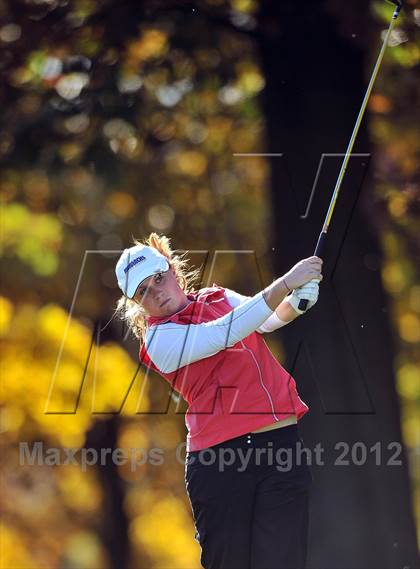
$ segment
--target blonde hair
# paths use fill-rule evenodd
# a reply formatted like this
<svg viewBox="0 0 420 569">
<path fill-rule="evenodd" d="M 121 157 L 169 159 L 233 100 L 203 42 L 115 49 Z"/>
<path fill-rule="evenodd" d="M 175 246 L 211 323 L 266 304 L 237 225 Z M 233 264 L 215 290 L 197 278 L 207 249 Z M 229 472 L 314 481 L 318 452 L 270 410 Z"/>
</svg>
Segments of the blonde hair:
<svg viewBox="0 0 420 569">
<path fill-rule="evenodd" d="M 170 238 L 164 235 L 159 235 L 153 232 L 144 240 L 140 241 L 132 237 L 134 245 L 147 245 L 156 249 L 167 258 L 170 266 L 174 271 L 178 284 L 185 293 L 195 292 L 193 285 L 196 280 L 200 277 L 200 269 L 190 269 L 188 265 L 189 260 L 185 258 L 187 252 L 180 255 L 174 254 L 170 244 Z M 146 314 L 141 304 L 135 300 L 129 298 L 123 294 L 117 302 L 115 313 L 119 315 L 120 319 L 126 321 L 128 327 L 137 339 L 143 344 L 146 330 Z"/>
</svg>

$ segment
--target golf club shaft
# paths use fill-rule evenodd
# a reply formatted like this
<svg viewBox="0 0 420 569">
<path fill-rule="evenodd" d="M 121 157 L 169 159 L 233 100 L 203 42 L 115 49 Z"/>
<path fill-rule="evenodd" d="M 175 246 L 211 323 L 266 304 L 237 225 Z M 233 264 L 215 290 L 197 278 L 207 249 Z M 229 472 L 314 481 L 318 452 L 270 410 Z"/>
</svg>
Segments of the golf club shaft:
<svg viewBox="0 0 420 569">
<path fill-rule="evenodd" d="M 401 2 L 392 2 L 397 4 L 388 29 L 379 55 L 377 60 L 356 122 L 341 168 L 325 219 L 317 244 L 314 254 L 316 256 L 320 256 L 325 244 L 326 237 L 332 216 L 338 196 L 353 148 L 367 105 L 374 84 L 391 34 L 396 20 L 398 16 L 402 6 Z M 301 299 L 298 306 L 300 310 L 306 310 L 309 301 L 305 299 Z"/>
</svg>

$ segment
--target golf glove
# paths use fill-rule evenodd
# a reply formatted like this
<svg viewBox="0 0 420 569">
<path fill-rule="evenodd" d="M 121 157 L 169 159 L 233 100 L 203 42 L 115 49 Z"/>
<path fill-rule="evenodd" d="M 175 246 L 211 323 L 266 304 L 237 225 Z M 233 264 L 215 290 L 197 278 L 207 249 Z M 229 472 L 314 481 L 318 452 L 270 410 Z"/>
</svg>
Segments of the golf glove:
<svg viewBox="0 0 420 569">
<path fill-rule="evenodd" d="M 319 293 L 319 279 L 312 279 L 312 280 L 298 288 L 294 289 L 285 299 L 292 306 L 294 310 L 300 314 L 302 314 L 314 306 L 318 299 Z M 308 300 L 308 303 L 306 311 L 302 311 L 298 306 L 301 299 L 305 299 Z"/>
</svg>

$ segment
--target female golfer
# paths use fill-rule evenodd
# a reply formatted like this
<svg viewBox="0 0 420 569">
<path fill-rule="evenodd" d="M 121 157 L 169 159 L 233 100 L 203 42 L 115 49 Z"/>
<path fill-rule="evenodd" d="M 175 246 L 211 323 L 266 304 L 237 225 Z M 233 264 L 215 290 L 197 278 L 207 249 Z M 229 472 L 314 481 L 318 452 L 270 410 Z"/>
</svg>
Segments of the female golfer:
<svg viewBox="0 0 420 569">
<path fill-rule="evenodd" d="M 309 309 L 318 299 L 318 284 L 322 279 L 322 260 L 315 256 L 300 261 L 284 275 L 253 296 L 247 297 L 217 285 L 195 291 L 191 285 L 198 272 L 188 271 L 186 259 L 172 253 L 169 238 L 152 233 L 144 243 L 134 240 L 134 246 L 124 250 L 116 265 L 117 280 L 123 294 L 116 307 L 140 342 L 140 360 L 167 380 L 189 405 L 184 419 L 188 430 L 185 481 L 196 530 L 195 536 L 201 547 L 201 564 L 206 569 L 303 569 L 305 565 L 308 527 L 308 498 L 312 477 L 305 450 L 298 432 L 297 422 L 309 408 L 299 397 L 293 377 L 281 366 L 264 342 L 262 334 L 282 327 L 299 315 L 298 303 L 301 298 L 309 299 Z"/>
</svg>

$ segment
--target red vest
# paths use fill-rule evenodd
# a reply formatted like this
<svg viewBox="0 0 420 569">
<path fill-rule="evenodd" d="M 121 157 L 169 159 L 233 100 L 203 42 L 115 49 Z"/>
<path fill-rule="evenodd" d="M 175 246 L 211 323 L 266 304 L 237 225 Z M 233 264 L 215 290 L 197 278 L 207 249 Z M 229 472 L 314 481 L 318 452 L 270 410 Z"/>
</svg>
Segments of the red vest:
<svg viewBox="0 0 420 569">
<path fill-rule="evenodd" d="M 223 350 L 214 355 L 185 366 L 171 373 L 162 373 L 150 359 L 143 344 L 140 350 L 139 357 L 141 362 L 158 373 L 173 386 L 189 405 L 185 417 L 185 423 L 188 430 L 187 439 L 187 452 L 203 449 L 295 415 L 298 420 L 309 410 L 308 406 L 301 400 L 297 392 L 295 380 L 280 364 L 270 351 L 261 334 L 254 332 L 234 346 Z M 230 312 L 232 308 L 224 296 L 224 288 L 214 285 L 196 292 L 188 294 L 188 298 L 193 301 L 177 313 L 166 317 L 147 317 L 147 325 L 152 326 L 165 322 L 171 322 L 188 325 L 211 321 Z"/>
</svg>

